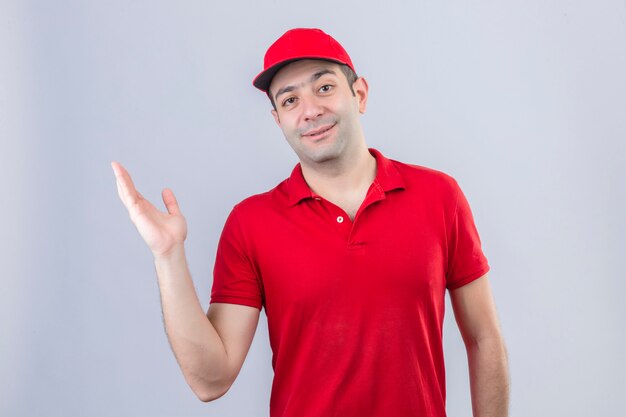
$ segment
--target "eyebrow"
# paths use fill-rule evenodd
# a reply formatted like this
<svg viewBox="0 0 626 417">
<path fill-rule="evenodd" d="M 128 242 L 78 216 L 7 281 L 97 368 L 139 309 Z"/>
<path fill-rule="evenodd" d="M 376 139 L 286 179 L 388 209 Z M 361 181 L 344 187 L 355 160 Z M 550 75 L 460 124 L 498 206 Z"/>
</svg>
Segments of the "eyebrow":
<svg viewBox="0 0 626 417">
<path fill-rule="evenodd" d="M 337 75 L 335 71 L 328 69 L 323 69 L 313 74 L 309 80 L 309 83 L 312 83 L 324 75 L 329 74 Z M 279 89 L 275 96 L 274 100 L 277 101 L 278 97 L 283 94 L 289 92 L 294 91 L 297 87 L 293 85 L 288 85 Z M 300 86 L 304 85 L 303 82 Z"/>
</svg>

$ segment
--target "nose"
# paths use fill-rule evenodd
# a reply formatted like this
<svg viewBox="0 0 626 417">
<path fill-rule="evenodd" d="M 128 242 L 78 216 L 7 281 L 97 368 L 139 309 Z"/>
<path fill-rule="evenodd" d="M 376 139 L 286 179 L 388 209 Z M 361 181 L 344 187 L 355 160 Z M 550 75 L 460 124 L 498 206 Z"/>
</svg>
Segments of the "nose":
<svg viewBox="0 0 626 417">
<path fill-rule="evenodd" d="M 301 106 L 303 113 L 303 119 L 306 121 L 311 121 L 315 120 L 323 115 L 324 111 L 323 107 L 317 98 L 313 97 L 307 97 L 306 99 L 302 97 Z"/>
</svg>

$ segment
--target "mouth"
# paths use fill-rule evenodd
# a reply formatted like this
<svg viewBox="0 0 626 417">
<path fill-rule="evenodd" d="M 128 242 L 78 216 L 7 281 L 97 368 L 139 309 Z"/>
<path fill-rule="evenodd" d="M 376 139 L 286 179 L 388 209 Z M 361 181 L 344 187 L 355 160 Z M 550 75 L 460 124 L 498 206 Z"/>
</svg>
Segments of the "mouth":
<svg viewBox="0 0 626 417">
<path fill-rule="evenodd" d="M 315 139 L 322 137 L 324 135 L 333 128 L 336 124 L 335 122 L 334 124 L 333 124 L 329 126 L 325 126 L 315 130 L 302 135 L 304 137 Z"/>
</svg>

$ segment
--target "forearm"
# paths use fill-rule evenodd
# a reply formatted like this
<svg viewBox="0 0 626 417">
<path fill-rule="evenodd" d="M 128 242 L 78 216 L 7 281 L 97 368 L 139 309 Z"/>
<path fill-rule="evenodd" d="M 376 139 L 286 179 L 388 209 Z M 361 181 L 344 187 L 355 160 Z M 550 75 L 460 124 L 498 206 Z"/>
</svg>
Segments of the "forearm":
<svg viewBox="0 0 626 417">
<path fill-rule="evenodd" d="M 219 335 L 203 311 L 194 288 L 182 244 L 166 256 L 155 257 L 155 266 L 159 284 L 165 329 L 172 349 L 187 382 L 198 397 L 205 401 L 215 398 L 220 395 L 226 389 L 225 382 L 227 378 L 227 355 Z"/>
<path fill-rule="evenodd" d="M 477 341 L 467 347 L 473 415 L 475 417 L 508 417 L 509 389 L 510 385 L 507 352 L 501 336 L 485 340 Z"/>
</svg>

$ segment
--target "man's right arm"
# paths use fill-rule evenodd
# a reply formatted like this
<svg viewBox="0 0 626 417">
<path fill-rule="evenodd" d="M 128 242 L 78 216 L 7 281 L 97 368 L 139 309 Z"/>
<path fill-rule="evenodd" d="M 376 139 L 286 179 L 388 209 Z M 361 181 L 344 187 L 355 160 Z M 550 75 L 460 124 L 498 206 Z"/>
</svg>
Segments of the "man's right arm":
<svg viewBox="0 0 626 417">
<path fill-rule="evenodd" d="M 160 291 L 165 330 L 176 359 L 188 384 L 201 401 L 207 402 L 219 398 L 227 392 L 241 369 L 255 333 L 260 313 L 258 308 L 241 305 L 222 303 L 212 303 L 205 315 L 199 302 L 188 268 L 183 245 L 177 245 L 170 252 L 154 257 Z"/>
<path fill-rule="evenodd" d="M 213 303 L 205 316 L 198 299 L 188 268 L 183 245 L 187 235 L 187 224 L 172 190 L 166 187 L 161 195 L 168 212 L 161 212 L 137 190 L 127 170 L 119 162 L 112 161 L 111 166 L 115 175 L 118 194 L 136 228 L 150 249 L 154 257 L 161 297 L 165 329 L 172 349 L 187 382 L 197 396 L 203 401 L 210 401 L 223 395 L 231 386 L 239 372 L 252 341 L 260 313 L 257 308 L 232 304 Z"/>
</svg>

